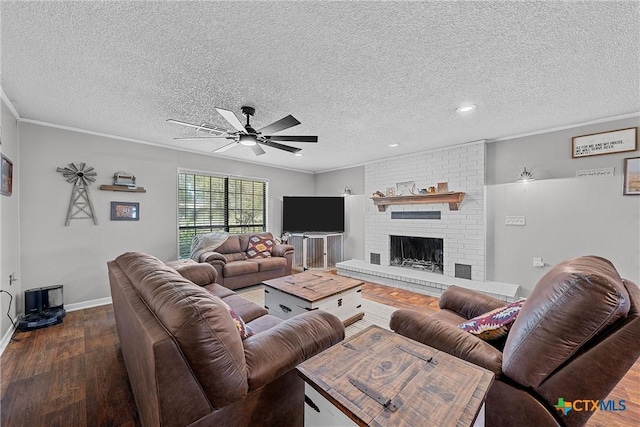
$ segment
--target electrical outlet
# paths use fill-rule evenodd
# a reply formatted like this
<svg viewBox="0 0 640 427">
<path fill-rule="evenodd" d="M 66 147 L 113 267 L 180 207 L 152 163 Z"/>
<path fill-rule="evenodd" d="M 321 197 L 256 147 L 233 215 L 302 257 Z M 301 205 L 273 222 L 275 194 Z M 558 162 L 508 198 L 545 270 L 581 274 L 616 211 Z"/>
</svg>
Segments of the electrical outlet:
<svg viewBox="0 0 640 427">
<path fill-rule="evenodd" d="M 526 224 L 525 216 L 506 216 L 505 219 L 505 225 L 522 226 Z"/>
<path fill-rule="evenodd" d="M 536 267 L 544 267 L 543 257 L 533 257 L 533 266 Z"/>
</svg>

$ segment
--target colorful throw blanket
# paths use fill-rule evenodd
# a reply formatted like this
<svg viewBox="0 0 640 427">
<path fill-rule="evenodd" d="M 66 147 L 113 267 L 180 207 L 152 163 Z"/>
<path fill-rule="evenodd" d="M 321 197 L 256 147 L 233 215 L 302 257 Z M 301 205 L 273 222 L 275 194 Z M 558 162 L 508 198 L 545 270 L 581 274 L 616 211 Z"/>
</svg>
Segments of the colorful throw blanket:
<svg viewBox="0 0 640 427">
<path fill-rule="evenodd" d="M 224 243 L 229 237 L 229 233 L 224 231 L 214 231 L 214 232 L 198 235 L 193 238 L 191 245 L 191 251 L 190 258 L 197 262 L 200 262 L 200 255 L 206 252 L 214 251 Z"/>
</svg>

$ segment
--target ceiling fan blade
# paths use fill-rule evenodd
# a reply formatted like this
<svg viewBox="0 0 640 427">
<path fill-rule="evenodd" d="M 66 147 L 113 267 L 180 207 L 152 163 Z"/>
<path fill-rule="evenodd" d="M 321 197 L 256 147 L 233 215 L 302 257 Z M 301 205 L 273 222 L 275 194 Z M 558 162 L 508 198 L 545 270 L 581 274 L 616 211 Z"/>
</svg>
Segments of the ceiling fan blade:
<svg viewBox="0 0 640 427">
<path fill-rule="evenodd" d="M 262 155 L 266 153 L 265 152 L 259 145 L 260 144 L 256 144 L 252 146 L 251 147 L 251 148 L 256 156 Z"/>
<path fill-rule="evenodd" d="M 212 136 L 192 137 L 176 137 L 172 139 L 177 140 L 199 140 L 204 139 L 223 138 L 228 138 L 228 136 L 222 135 L 212 135 Z"/>
<path fill-rule="evenodd" d="M 235 114 L 231 111 L 215 107 L 216 111 L 221 115 L 237 130 L 243 133 L 246 133 L 246 130 L 240 121 Z"/>
<path fill-rule="evenodd" d="M 296 147 L 286 146 L 288 145 L 281 144 L 267 140 L 264 140 L 266 141 L 260 143 L 262 143 L 270 147 L 286 151 L 293 153 L 297 153 L 297 152 L 301 151 L 301 149 Z"/>
<path fill-rule="evenodd" d="M 269 135 L 263 137 L 266 139 L 272 141 L 286 141 L 297 142 L 318 143 L 318 136 L 302 136 L 280 135 L 282 136 L 276 135 Z"/>
<path fill-rule="evenodd" d="M 231 148 L 233 148 L 236 144 L 237 146 L 237 141 L 234 141 L 217 149 L 212 152 L 217 153 L 218 153 L 226 151 Z"/>
<path fill-rule="evenodd" d="M 193 124 L 173 119 L 168 119 L 165 121 L 172 123 L 193 128 L 200 131 L 222 135 L 228 133 L 227 129 L 220 128 L 213 125 L 205 122 L 200 125 Z"/>
<path fill-rule="evenodd" d="M 291 115 L 289 115 L 260 129 L 257 131 L 263 134 L 270 134 L 275 133 L 280 131 L 300 124 L 300 122 Z"/>
</svg>

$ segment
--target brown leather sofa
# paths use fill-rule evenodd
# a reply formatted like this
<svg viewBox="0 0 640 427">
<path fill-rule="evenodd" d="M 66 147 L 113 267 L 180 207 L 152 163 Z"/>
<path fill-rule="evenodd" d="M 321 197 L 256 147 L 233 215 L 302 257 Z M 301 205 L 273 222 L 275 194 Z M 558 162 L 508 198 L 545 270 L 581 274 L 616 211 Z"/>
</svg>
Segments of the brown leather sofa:
<svg viewBox="0 0 640 427">
<path fill-rule="evenodd" d="M 117 331 L 129 378 L 143 426 L 303 426 L 304 383 L 294 370 L 296 365 L 344 339 L 344 327 L 337 317 L 319 310 L 302 314 L 284 321 L 268 314 L 264 308 L 250 302 L 215 282 L 217 274 L 212 265 L 187 262 L 173 263 L 175 269 L 147 254 L 128 252 L 107 263 Z M 255 334 L 243 340 L 228 307 L 238 314 Z"/>
<path fill-rule="evenodd" d="M 220 246 L 213 251 L 203 252 L 196 261 L 209 263 L 218 271 L 217 283 L 233 290 L 258 284 L 266 280 L 290 275 L 293 261 L 294 247 L 287 244 L 276 244 L 271 250 L 271 257 L 264 258 L 247 259 L 246 254 L 250 236 L 254 235 L 273 238 L 272 234 L 268 232 L 256 233 L 233 234 Z"/>
<path fill-rule="evenodd" d="M 430 316 L 418 311 L 399 310 L 392 315 L 390 327 L 398 333 L 493 371 L 497 377 L 488 393 L 485 410 L 487 426 L 582 426 L 592 414 L 593 404 L 584 400 L 604 402 L 605 408 L 621 410 L 620 402 L 606 402 L 610 392 L 640 356 L 640 290 L 636 284 L 621 278 L 611 262 L 599 257 L 585 256 L 563 262 L 553 268 L 540 279 L 512 326 L 504 344 L 495 346 L 457 327 L 467 320 L 505 305 L 502 301 L 458 287 L 450 287 L 442 295 L 440 301 L 441 311 Z M 556 409 L 567 402 L 574 404 L 571 410 Z"/>
</svg>

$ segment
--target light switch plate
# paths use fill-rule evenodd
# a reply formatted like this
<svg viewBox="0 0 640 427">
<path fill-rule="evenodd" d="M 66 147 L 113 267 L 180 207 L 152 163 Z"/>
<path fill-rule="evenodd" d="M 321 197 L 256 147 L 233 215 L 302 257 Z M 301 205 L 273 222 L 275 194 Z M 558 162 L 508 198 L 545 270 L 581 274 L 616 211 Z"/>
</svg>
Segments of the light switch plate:
<svg viewBox="0 0 640 427">
<path fill-rule="evenodd" d="M 525 216 L 506 216 L 505 219 L 505 225 L 524 226 L 526 223 Z"/>
<path fill-rule="evenodd" d="M 543 257 L 533 257 L 533 266 L 536 267 L 544 267 Z"/>
</svg>

